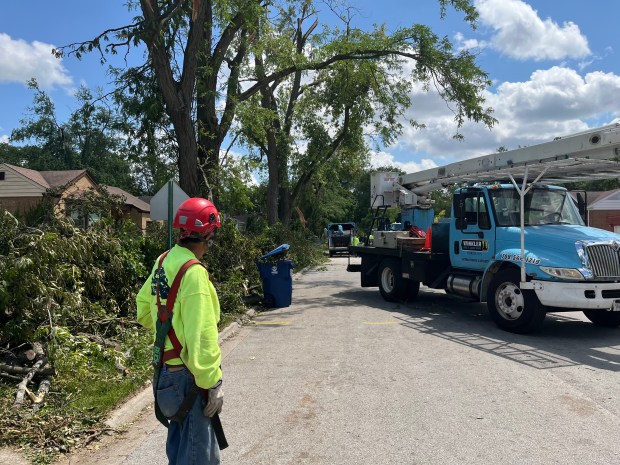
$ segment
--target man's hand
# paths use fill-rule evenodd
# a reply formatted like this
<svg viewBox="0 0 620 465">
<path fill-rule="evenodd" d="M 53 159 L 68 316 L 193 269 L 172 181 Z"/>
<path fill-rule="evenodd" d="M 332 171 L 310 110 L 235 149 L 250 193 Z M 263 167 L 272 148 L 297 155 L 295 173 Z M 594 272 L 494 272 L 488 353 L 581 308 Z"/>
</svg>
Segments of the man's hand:
<svg viewBox="0 0 620 465">
<path fill-rule="evenodd" d="M 222 382 L 221 380 L 212 388 L 208 389 L 208 401 L 203 411 L 204 415 L 208 417 L 212 417 L 216 414 L 220 413 L 222 409 L 223 403 L 224 392 L 223 391 Z"/>
</svg>

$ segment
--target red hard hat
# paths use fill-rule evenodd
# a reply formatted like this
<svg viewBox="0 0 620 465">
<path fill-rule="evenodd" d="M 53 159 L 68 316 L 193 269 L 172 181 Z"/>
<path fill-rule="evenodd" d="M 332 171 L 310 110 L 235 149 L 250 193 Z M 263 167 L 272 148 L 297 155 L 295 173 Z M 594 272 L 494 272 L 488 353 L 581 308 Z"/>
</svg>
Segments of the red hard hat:
<svg viewBox="0 0 620 465">
<path fill-rule="evenodd" d="M 220 220 L 220 216 L 214 204 L 209 200 L 202 198 L 190 198 L 182 203 L 177 210 L 173 223 L 173 228 L 183 229 L 182 237 L 187 237 L 193 232 L 201 236 L 206 236 L 221 226 Z"/>
</svg>

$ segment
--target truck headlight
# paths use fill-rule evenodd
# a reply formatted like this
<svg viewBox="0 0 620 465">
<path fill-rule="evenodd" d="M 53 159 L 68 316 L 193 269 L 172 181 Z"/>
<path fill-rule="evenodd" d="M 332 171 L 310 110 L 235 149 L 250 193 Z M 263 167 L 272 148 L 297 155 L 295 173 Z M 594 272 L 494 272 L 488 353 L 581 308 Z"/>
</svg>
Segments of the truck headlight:
<svg viewBox="0 0 620 465">
<path fill-rule="evenodd" d="M 558 278 L 568 279 L 575 280 L 584 280 L 584 277 L 580 271 L 576 269 L 568 268 L 559 268 L 553 267 L 541 266 L 540 269 L 545 273 L 551 276 Z"/>
</svg>

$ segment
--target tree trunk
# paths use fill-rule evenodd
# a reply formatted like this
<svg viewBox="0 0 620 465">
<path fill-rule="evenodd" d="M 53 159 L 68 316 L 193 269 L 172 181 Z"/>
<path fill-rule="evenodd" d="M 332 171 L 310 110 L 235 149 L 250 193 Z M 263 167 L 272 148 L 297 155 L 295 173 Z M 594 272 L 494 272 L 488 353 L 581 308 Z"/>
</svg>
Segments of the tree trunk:
<svg viewBox="0 0 620 465">
<path fill-rule="evenodd" d="M 280 144 L 280 148 L 278 151 L 279 175 L 279 188 L 278 192 L 279 212 L 278 210 L 279 217 L 279 221 L 286 225 L 290 224 L 291 212 L 292 205 L 290 201 L 289 176 L 288 164 L 289 160 L 289 149 L 288 144 Z"/>
<path fill-rule="evenodd" d="M 178 149 L 179 150 L 178 157 L 179 179 L 181 189 L 191 197 L 195 197 L 200 196 L 200 188 L 198 174 L 198 153 L 194 129 L 191 120 L 184 118 L 175 118 L 170 115 L 177 137 Z"/>
<path fill-rule="evenodd" d="M 270 226 L 276 224 L 278 220 L 279 181 L 280 176 L 279 172 L 278 151 L 274 132 L 272 129 L 268 134 L 267 151 L 268 179 L 267 202 L 267 221 Z"/>
<path fill-rule="evenodd" d="M 142 39 L 147 47 L 152 65 L 165 105 L 166 112 L 169 116 L 175 131 L 178 145 L 178 160 L 180 187 L 190 196 L 198 196 L 200 192 L 198 180 L 198 151 L 196 135 L 192 117 L 192 113 L 196 80 L 197 57 L 202 47 L 205 22 L 210 2 L 193 2 L 186 43 L 184 50 L 184 60 L 180 78 L 176 81 L 168 50 L 165 43 L 163 30 L 168 26 L 168 14 L 162 15 L 158 2 L 151 0 L 140 0 L 146 26 Z"/>
<path fill-rule="evenodd" d="M 278 209 L 279 216 L 279 221 L 286 225 L 290 224 L 291 214 L 291 207 L 290 200 L 289 191 L 287 187 L 280 187 L 279 192 L 279 211 Z"/>
</svg>

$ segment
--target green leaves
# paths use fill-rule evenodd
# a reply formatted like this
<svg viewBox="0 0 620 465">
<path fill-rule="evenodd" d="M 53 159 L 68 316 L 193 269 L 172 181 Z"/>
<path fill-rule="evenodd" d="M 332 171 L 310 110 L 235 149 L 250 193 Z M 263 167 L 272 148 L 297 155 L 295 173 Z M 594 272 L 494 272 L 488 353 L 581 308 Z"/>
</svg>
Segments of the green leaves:
<svg viewBox="0 0 620 465">
<path fill-rule="evenodd" d="M 93 228 L 86 231 L 76 228 L 67 220 L 62 218 L 36 229 L 15 222 L 14 217 L 4 212 L 0 216 L 0 234 L 5 240 L 0 263 L 0 324 L 0 339 L 1 343 L 30 341 L 40 325 L 60 322 L 70 328 L 87 332 L 96 331 L 98 319 L 131 315 L 134 310 L 134 295 L 146 270 L 142 262 L 141 240 L 128 240 L 125 229 L 116 230 L 108 220 L 103 220 Z M 139 232 L 134 229 L 132 233 L 140 237 Z"/>
<path fill-rule="evenodd" d="M 0 148 L 0 160 L 39 171 L 87 169 L 89 173 L 99 184 L 115 186 L 134 193 L 136 183 L 131 175 L 132 171 L 127 154 L 124 150 L 129 124 L 113 109 L 107 107 L 87 89 L 83 87 L 76 92 L 78 108 L 72 113 L 67 122 L 58 121 L 54 105 L 48 95 L 39 88 L 36 80 L 30 80 L 29 88 L 34 91 L 33 104 L 28 113 L 21 121 L 21 127 L 14 130 L 11 135 L 11 141 L 33 144 L 37 146 L 22 150 L 15 148 Z"/>
</svg>

